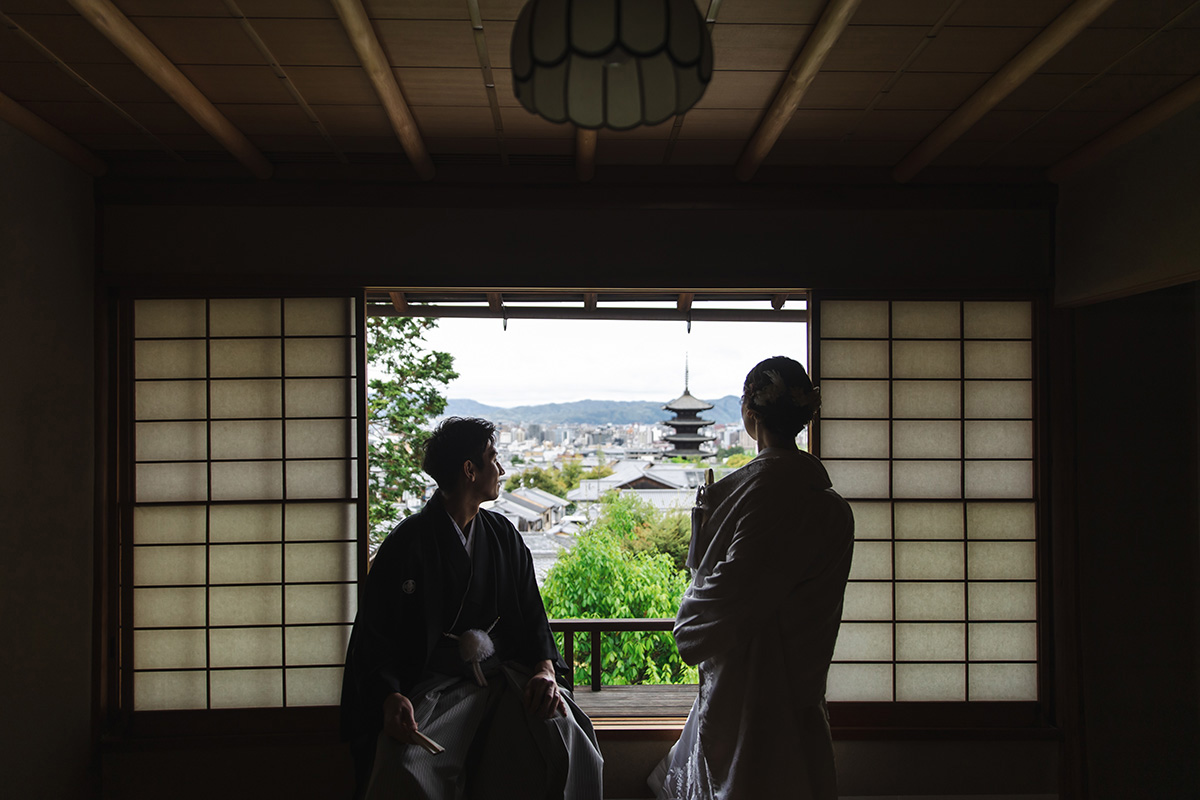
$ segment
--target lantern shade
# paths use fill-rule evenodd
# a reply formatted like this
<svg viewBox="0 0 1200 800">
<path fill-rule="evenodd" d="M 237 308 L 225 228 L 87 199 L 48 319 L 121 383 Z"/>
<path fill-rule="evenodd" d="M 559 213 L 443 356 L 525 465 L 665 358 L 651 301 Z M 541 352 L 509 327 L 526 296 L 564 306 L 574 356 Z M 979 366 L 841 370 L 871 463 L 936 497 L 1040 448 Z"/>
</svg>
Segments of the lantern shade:
<svg viewBox="0 0 1200 800">
<path fill-rule="evenodd" d="M 581 128 L 625 130 L 642 125 L 656 125 L 691 108 L 702 96 L 712 76 L 713 60 L 710 33 L 692 0 L 529 0 L 518 16 L 511 43 L 514 94 L 526 109 L 556 123 L 571 122 Z"/>
</svg>

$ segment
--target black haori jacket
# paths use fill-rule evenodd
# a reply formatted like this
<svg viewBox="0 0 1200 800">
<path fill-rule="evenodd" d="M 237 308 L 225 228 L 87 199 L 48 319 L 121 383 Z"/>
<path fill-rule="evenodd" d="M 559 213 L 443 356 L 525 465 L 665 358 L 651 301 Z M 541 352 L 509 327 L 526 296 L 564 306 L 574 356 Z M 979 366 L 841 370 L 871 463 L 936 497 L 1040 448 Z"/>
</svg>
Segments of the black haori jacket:
<svg viewBox="0 0 1200 800">
<path fill-rule="evenodd" d="M 420 512 L 398 524 L 379 547 L 373 562 L 348 645 L 341 697 L 342 736 L 346 741 L 377 732 L 382 728 L 382 707 L 387 697 L 396 691 L 408 696 L 416 684 L 426 677 L 430 654 L 452 622 L 466 592 L 471 563 L 438 491 Z M 559 683 L 569 688 L 566 668 L 554 642 L 537 586 L 531 554 L 513 525 L 499 513 L 481 509 L 474 529 L 475 581 L 486 580 L 493 587 L 498 618 L 493 634 L 497 642 L 499 660 L 531 665 L 548 658 L 554 661 Z"/>
</svg>

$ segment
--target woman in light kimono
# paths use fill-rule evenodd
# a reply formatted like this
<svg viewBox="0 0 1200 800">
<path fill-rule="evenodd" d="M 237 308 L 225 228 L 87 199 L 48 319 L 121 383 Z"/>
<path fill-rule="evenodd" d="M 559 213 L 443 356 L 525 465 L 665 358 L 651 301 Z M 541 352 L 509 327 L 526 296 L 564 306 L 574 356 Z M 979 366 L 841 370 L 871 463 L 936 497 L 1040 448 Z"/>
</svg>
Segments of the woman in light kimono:
<svg viewBox="0 0 1200 800">
<path fill-rule="evenodd" d="M 824 699 L 826 678 L 837 635 L 853 545 L 853 519 L 848 505 L 832 488 L 827 472 L 816 458 L 796 447 L 796 438 L 819 408 L 819 395 L 801 364 L 786 357 L 773 357 L 754 366 L 745 380 L 742 404 L 744 426 L 760 447 L 756 459 L 698 493 L 688 560 L 694 578 L 681 603 L 673 633 L 685 662 L 699 665 L 700 689 L 680 739 L 649 781 L 658 796 L 678 800 L 836 799 L 834 759 Z"/>
</svg>

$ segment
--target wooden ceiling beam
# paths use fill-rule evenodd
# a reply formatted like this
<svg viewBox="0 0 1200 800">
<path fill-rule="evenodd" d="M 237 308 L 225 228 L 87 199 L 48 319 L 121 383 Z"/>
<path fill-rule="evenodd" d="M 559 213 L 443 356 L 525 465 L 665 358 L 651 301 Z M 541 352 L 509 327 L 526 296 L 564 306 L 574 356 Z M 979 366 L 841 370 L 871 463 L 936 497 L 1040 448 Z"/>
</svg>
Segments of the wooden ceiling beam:
<svg viewBox="0 0 1200 800">
<path fill-rule="evenodd" d="M 595 176 L 595 156 L 599 131 L 580 128 L 576 128 L 576 170 L 578 178 L 581 182 L 589 182 Z"/>
<path fill-rule="evenodd" d="M 690 311 L 695 295 L 694 293 L 679 293 L 677 300 L 677 310 L 684 312 Z"/>
<path fill-rule="evenodd" d="M 121 11 L 108 0 L 69 0 L 70 4 L 94 27 L 122 52 L 255 176 L 261 179 L 269 178 L 273 172 L 273 166 L 263 155 L 196 87 Z"/>
<path fill-rule="evenodd" d="M 486 295 L 490 310 L 494 312 L 501 312 L 503 309 L 503 300 L 502 293 L 498 292 L 487 292 Z"/>
<path fill-rule="evenodd" d="M 4 94 L 0 92 L 0 119 L 87 172 L 94 177 L 99 177 L 107 171 L 107 165 L 88 150 L 53 126 Z"/>
<path fill-rule="evenodd" d="M 932 162 L 953 143 L 1071 41 L 1112 4 L 1115 0 L 1076 0 L 1015 56 L 903 158 L 893 171 L 893 179 L 902 183 L 910 180 Z"/>
<path fill-rule="evenodd" d="M 399 314 L 404 315 L 408 313 L 408 303 L 404 292 L 388 292 L 393 307 Z"/>
<path fill-rule="evenodd" d="M 805 43 L 762 120 L 745 147 L 735 167 L 735 176 L 743 182 L 751 179 L 779 138 L 833 47 L 839 39 L 862 0 L 829 0 L 816 26 Z"/>
<path fill-rule="evenodd" d="M 773 294 L 771 301 L 771 305 L 774 310 L 781 310 L 785 304 L 788 298 L 788 294 Z"/>
<path fill-rule="evenodd" d="M 331 0 L 357 54 L 383 106 L 390 123 L 408 158 L 421 180 L 431 180 L 435 174 L 435 169 L 412 114 L 401 92 L 390 64 L 384 53 L 361 0 Z"/>
<path fill-rule="evenodd" d="M 1076 173 L 1090 167 L 1118 148 L 1144 134 L 1200 101 L 1200 76 L 1196 76 L 1100 135 L 1052 166 L 1046 174 L 1053 182 L 1060 183 Z"/>
<path fill-rule="evenodd" d="M 592 292 L 584 292 L 584 308 L 589 311 L 593 311 L 597 308 L 598 293 Z"/>
</svg>

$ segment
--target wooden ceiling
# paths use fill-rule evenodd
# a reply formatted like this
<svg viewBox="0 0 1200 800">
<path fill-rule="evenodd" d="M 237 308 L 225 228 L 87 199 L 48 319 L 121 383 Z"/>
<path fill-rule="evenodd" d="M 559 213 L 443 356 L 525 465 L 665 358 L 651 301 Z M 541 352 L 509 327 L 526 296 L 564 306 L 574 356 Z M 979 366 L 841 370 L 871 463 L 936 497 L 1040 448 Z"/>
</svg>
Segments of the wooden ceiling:
<svg viewBox="0 0 1200 800">
<path fill-rule="evenodd" d="M 688 167 L 729 178 L 757 130 L 760 140 L 781 87 L 799 97 L 794 111 L 783 107 L 777 138 L 767 135 L 760 168 L 739 177 L 761 181 L 790 168 L 872 170 L 900 181 L 948 175 L 1009 175 L 1040 180 L 1081 166 L 1068 160 L 1082 148 L 1116 146 L 1200 98 L 1200 0 L 704 0 L 695 1 L 710 21 L 715 57 L 715 78 L 695 108 L 667 123 L 620 133 L 601 131 L 593 143 L 569 125 L 554 125 L 524 111 L 512 94 L 508 42 L 523 0 L 111 0 L 0 0 L 0 116 L 97 173 L 159 175 L 182 174 L 376 176 L 405 181 L 546 165 L 602 180 L 606 172 Z M 387 74 L 373 82 L 349 12 L 365 10 L 365 38 L 376 41 L 410 117 L 409 140 L 385 102 Z M 108 5 L 160 54 L 139 60 L 103 33 L 121 25 L 94 22 Z M 807 47 L 829 7 L 850 8 L 847 25 L 824 30 L 828 48 Z M 178 99 L 184 83 L 215 113 L 190 111 Z M 803 68 L 816 71 L 807 87 L 787 77 Z M 1095 17 L 1070 28 L 1083 6 Z M 162 83 L 174 67 L 183 84 Z M 222 141 L 211 132 L 222 124 L 231 138 Z"/>
</svg>

